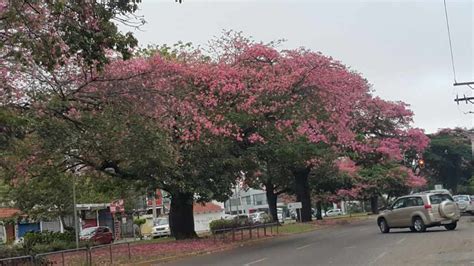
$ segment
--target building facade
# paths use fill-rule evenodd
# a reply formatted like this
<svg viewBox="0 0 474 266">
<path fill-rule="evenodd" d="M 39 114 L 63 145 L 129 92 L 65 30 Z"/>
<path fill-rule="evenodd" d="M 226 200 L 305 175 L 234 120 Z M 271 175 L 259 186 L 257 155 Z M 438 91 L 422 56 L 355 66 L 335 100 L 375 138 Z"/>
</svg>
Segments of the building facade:
<svg viewBox="0 0 474 266">
<path fill-rule="evenodd" d="M 243 189 L 236 188 L 231 198 L 224 203 L 225 213 L 233 215 L 240 214 L 250 214 L 254 212 L 260 211 L 264 211 L 268 212 L 269 208 L 266 196 L 266 192 L 264 190 L 252 189 L 243 190 Z M 280 198 L 277 202 L 277 207 L 285 207 L 286 205 Z"/>
</svg>

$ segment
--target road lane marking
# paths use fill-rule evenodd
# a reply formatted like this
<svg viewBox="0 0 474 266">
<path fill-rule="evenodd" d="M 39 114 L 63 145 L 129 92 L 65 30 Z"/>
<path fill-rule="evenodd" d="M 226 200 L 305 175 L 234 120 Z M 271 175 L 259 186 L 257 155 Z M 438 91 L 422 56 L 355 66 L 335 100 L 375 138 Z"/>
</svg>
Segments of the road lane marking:
<svg viewBox="0 0 474 266">
<path fill-rule="evenodd" d="M 401 244 L 402 242 L 406 240 L 406 238 L 403 238 L 396 242 L 397 245 Z"/>
<path fill-rule="evenodd" d="M 348 249 L 357 248 L 355 247 L 357 246 L 349 246 L 344 248 Z"/>
<path fill-rule="evenodd" d="M 244 266 L 248 266 L 253 264 L 261 262 L 267 259 L 268 258 L 263 258 L 261 259 L 247 263 L 248 264 L 244 264 Z"/>
<path fill-rule="evenodd" d="M 370 230 L 367 228 L 362 228 L 358 230 L 361 232 Z"/>
<path fill-rule="evenodd" d="M 309 244 L 295 248 L 298 250 L 306 248 L 312 245 L 313 244 Z"/>
<path fill-rule="evenodd" d="M 375 264 L 376 261 L 380 259 L 384 256 L 385 256 L 387 252 L 384 252 L 382 253 L 373 260 L 370 264 L 370 265 Z"/>
</svg>

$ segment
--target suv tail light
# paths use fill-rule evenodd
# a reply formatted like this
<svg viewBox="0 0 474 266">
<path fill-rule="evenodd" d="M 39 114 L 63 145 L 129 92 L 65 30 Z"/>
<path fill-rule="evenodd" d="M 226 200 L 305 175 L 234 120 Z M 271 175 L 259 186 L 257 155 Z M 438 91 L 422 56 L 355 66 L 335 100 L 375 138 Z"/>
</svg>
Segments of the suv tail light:
<svg viewBox="0 0 474 266">
<path fill-rule="evenodd" d="M 424 207 L 426 209 L 432 209 L 432 206 L 429 204 L 425 204 Z"/>
</svg>

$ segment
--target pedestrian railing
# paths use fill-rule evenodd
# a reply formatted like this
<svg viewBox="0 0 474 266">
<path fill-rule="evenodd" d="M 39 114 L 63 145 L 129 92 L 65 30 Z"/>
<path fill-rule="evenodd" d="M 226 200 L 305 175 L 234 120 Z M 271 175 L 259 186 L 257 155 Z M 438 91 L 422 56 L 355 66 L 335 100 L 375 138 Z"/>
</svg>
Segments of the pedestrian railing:
<svg viewBox="0 0 474 266">
<path fill-rule="evenodd" d="M 0 266 L 27 266 L 34 265 L 34 256 L 18 256 L 20 257 L 15 257 L 0 259 Z"/>
<path fill-rule="evenodd" d="M 219 241 L 227 242 L 230 241 L 241 241 L 243 240 L 257 238 L 271 236 L 275 235 L 279 233 L 279 228 L 280 224 L 276 222 L 275 223 L 251 224 L 247 226 L 238 227 L 232 228 L 218 229 L 212 231 L 214 243 L 216 243 Z"/>
<path fill-rule="evenodd" d="M 34 256 L 34 260 L 35 265 L 86 265 L 90 259 L 90 252 L 89 248 L 81 248 L 77 249 L 73 249 L 51 252 L 38 254 Z"/>
<path fill-rule="evenodd" d="M 132 258 L 132 252 L 130 246 L 130 242 L 124 243 L 103 245 L 84 248 L 64 250 L 25 256 L 0 259 L 0 266 L 25 266 L 60 265 L 112 265 L 116 261 L 126 261 L 130 262 Z"/>
</svg>

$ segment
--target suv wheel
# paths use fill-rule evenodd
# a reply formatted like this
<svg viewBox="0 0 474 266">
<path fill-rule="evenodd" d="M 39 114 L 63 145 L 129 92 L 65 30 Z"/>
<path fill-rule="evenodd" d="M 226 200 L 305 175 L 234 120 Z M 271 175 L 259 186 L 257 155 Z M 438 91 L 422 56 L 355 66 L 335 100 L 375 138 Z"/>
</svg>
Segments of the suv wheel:
<svg viewBox="0 0 474 266">
<path fill-rule="evenodd" d="M 380 219 L 378 223 L 380 231 L 383 233 L 387 233 L 391 230 L 390 229 L 385 219 L 381 218 L 383 219 Z"/>
<path fill-rule="evenodd" d="M 411 232 L 416 232 L 416 229 L 412 226 L 409 227 L 409 228 Z"/>
<path fill-rule="evenodd" d="M 457 222 L 453 222 L 453 223 L 445 225 L 445 228 L 448 230 L 455 230 L 456 226 L 457 226 Z"/>
<path fill-rule="evenodd" d="M 415 232 L 424 232 L 426 231 L 426 227 L 423 221 L 420 217 L 415 217 L 413 220 L 413 226 L 412 226 L 415 230 Z"/>
</svg>

